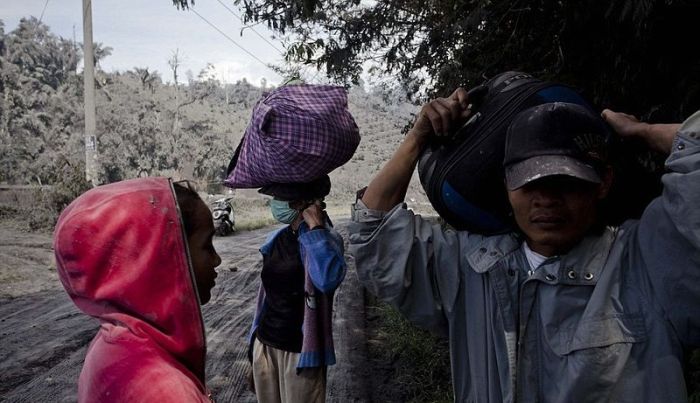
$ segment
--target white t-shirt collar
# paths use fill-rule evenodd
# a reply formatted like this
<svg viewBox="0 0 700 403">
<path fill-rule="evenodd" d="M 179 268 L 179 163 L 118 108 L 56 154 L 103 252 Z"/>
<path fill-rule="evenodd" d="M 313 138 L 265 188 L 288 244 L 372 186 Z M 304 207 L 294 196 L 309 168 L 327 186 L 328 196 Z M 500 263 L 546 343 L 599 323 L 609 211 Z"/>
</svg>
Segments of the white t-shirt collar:
<svg viewBox="0 0 700 403">
<path fill-rule="evenodd" d="M 544 261 L 548 259 L 548 257 L 542 255 L 535 252 L 531 250 L 527 244 L 527 242 L 523 242 L 522 245 L 525 255 L 530 266 L 530 269 L 535 270 L 539 268 Z"/>
</svg>

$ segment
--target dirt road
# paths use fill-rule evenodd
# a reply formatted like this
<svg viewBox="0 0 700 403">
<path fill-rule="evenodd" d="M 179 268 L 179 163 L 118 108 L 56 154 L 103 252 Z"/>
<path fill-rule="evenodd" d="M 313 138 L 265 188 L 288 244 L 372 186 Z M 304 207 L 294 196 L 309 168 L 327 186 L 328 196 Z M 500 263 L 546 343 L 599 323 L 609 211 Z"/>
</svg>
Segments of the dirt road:
<svg viewBox="0 0 700 403">
<path fill-rule="evenodd" d="M 29 235 L 3 229 L 0 244 L 0 401 L 15 402 L 71 402 L 76 400 L 77 381 L 87 345 L 99 327 L 97 321 L 79 312 L 66 295 L 57 279 L 53 264 L 50 235 Z M 240 233 L 224 238 L 216 238 L 214 243 L 222 258 L 222 262 L 211 302 L 202 308 L 208 343 L 207 368 L 207 383 L 217 402 L 254 402 L 256 398 L 247 390 L 245 379 L 247 369 L 246 340 L 258 287 L 261 261 L 258 249 L 271 227 L 258 230 Z M 338 364 L 329 369 L 328 402 L 365 402 L 370 400 L 367 382 L 370 371 L 367 365 L 364 318 L 364 299 L 350 257 L 346 256 L 349 267 L 347 278 L 336 294 L 334 328 Z M 340 220 L 335 225 L 345 238 L 346 221 Z"/>
</svg>

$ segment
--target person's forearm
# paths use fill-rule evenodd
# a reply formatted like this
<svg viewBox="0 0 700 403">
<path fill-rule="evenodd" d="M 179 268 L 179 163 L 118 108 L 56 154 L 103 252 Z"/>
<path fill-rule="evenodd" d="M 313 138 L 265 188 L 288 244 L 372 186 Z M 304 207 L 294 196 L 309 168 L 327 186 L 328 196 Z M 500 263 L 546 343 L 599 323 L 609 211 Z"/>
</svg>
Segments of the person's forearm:
<svg viewBox="0 0 700 403">
<path fill-rule="evenodd" d="M 620 136 L 627 138 L 638 138 L 643 140 L 653 150 L 666 154 L 670 154 L 675 136 L 681 126 L 680 124 L 652 124 L 640 122 L 635 116 L 606 109 L 602 112 L 602 116 Z"/>
<path fill-rule="evenodd" d="M 675 136 L 682 124 L 647 124 L 642 132 L 641 136 L 645 141 L 649 147 L 656 151 L 666 154 L 670 154 Z"/>
<path fill-rule="evenodd" d="M 362 198 L 363 203 L 370 209 L 388 211 L 396 205 L 404 200 L 409 183 L 419 157 L 424 142 L 411 130 L 392 157 L 369 184 Z"/>
</svg>

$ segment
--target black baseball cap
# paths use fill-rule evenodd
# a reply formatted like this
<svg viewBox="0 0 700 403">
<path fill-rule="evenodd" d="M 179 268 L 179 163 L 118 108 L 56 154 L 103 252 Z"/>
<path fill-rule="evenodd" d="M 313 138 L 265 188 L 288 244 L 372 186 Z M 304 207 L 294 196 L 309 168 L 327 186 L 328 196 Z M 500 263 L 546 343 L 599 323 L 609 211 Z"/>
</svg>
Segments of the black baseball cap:
<svg viewBox="0 0 700 403">
<path fill-rule="evenodd" d="M 610 135 L 607 126 L 601 117 L 585 106 L 571 103 L 556 102 L 538 105 L 524 110 L 513 119 L 507 131 L 504 165 L 506 187 L 510 190 L 515 190 L 530 182 L 547 176 L 560 175 L 570 176 L 593 183 L 601 183 L 601 174 L 606 165 L 608 144 Z"/>
</svg>

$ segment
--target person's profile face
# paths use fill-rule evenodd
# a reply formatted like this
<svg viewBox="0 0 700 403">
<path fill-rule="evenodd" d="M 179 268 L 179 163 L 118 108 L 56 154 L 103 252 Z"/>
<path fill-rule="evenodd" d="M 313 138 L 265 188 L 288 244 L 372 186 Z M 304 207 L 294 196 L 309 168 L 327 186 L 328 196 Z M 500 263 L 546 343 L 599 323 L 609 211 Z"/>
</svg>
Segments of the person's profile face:
<svg viewBox="0 0 700 403">
<path fill-rule="evenodd" d="M 531 182 L 518 189 L 507 192 L 517 225 L 525 235 L 529 246 L 532 250 L 545 256 L 552 256 L 566 253 L 583 238 L 596 221 L 597 207 L 598 201 L 605 195 L 601 190 L 601 185 L 562 175 L 541 178 Z"/>
<path fill-rule="evenodd" d="M 211 215 L 209 210 L 202 200 L 198 200 L 197 205 L 192 222 L 193 226 L 191 233 L 187 236 L 191 260 L 197 288 L 200 299 L 202 305 L 206 304 L 211 298 L 211 290 L 214 286 L 217 275 L 215 268 L 221 263 L 221 259 L 215 250 L 212 243 L 213 236 L 215 232 Z"/>
</svg>

